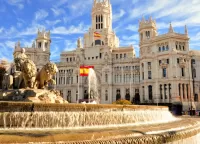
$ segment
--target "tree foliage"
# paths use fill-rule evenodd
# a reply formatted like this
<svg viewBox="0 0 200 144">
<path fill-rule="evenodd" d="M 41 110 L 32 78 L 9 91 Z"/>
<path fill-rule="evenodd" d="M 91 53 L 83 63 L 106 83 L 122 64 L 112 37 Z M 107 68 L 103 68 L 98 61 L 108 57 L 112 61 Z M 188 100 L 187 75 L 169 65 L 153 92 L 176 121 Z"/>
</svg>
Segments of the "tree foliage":
<svg viewBox="0 0 200 144">
<path fill-rule="evenodd" d="M 118 100 L 112 103 L 114 104 L 127 105 L 131 105 L 132 103 L 130 101 L 122 99 Z"/>
</svg>

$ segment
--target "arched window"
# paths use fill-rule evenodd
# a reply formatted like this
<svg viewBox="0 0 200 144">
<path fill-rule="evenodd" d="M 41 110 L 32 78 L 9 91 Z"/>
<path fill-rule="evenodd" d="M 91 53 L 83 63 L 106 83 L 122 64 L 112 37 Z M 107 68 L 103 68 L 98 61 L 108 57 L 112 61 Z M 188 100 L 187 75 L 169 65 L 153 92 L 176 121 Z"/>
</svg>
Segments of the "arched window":
<svg viewBox="0 0 200 144">
<path fill-rule="evenodd" d="M 185 85 L 183 83 L 182 85 L 183 97 L 184 100 L 185 98 Z"/>
<path fill-rule="evenodd" d="M 117 89 L 116 92 L 116 100 L 122 99 L 121 98 L 120 89 Z"/>
<path fill-rule="evenodd" d="M 108 101 L 108 90 L 105 90 L 105 101 Z"/>
<path fill-rule="evenodd" d="M 160 85 L 160 98 L 163 99 L 162 89 L 162 85 Z"/>
<path fill-rule="evenodd" d="M 101 45 L 101 40 L 95 40 L 95 45 Z"/>
<path fill-rule="evenodd" d="M 152 100 L 153 96 L 152 87 L 150 84 L 148 87 L 149 99 L 150 100 Z"/>
<path fill-rule="evenodd" d="M 195 102 L 198 102 L 198 94 L 195 94 L 194 99 Z"/>
<path fill-rule="evenodd" d="M 161 47 L 159 47 L 159 52 L 161 52 Z"/>
<path fill-rule="evenodd" d="M 197 69 L 193 68 L 193 74 L 192 72 L 193 78 L 196 78 L 196 70 Z"/>
<path fill-rule="evenodd" d="M 163 76 L 164 78 L 167 77 L 167 73 L 166 68 L 163 68 Z"/>
<path fill-rule="evenodd" d="M 163 46 L 162 49 L 162 51 L 165 51 L 165 46 Z"/>
<path fill-rule="evenodd" d="M 167 44 L 166 49 L 167 52 L 169 50 L 169 46 Z"/>
<path fill-rule="evenodd" d="M 126 89 L 126 93 L 125 98 L 126 100 L 130 101 L 130 89 L 128 89 L 130 88 Z"/>
<path fill-rule="evenodd" d="M 192 59 L 191 62 L 193 64 L 195 64 L 195 59 Z"/>
<path fill-rule="evenodd" d="M 108 80 L 108 74 L 105 74 L 105 81 L 107 84 Z"/>
<path fill-rule="evenodd" d="M 167 98 L 167 84 L 164 84 L 164 94 L 166 100 Z"/>
</svg>

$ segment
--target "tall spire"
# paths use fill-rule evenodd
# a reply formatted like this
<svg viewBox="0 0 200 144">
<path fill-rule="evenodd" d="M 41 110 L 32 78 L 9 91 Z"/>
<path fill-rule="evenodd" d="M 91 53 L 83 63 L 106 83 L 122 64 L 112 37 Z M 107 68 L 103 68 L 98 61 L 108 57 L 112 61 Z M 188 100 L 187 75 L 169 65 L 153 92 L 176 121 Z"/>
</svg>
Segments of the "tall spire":
<svg viewBox="0 0 200 144">
<path fill-rule="evenodd" d="M 169 33 L 173 33 L 174 31 L 171 23 L 170 21 Z"/>
<path fill-rule="evenodd" d="M 188 29 L 186 24 L 185 27 L 185 34 L 188 35 Z"/>
</svg>

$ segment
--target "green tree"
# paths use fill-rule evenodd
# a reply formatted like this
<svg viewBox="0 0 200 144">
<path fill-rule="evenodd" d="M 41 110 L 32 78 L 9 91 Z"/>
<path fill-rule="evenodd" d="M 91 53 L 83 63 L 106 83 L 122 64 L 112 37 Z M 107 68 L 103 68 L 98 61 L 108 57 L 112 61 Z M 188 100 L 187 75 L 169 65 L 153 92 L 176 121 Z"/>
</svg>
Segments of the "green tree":
<svg viewBox="0 0 200 144">
<path fill-rule="evenodd" d="M 2 89 L 2 85 L 3 77 L 6 72 L 6 68 L 4 66 L 0 65 L 0 89 Z"/>
</svg>

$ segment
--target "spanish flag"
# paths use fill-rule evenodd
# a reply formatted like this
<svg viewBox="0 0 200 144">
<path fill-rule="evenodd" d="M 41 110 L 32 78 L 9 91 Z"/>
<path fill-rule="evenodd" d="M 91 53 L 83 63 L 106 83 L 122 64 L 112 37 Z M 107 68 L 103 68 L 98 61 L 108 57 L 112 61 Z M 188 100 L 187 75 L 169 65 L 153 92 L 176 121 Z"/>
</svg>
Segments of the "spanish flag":
<svg viewBox="0 0 200 144">
<path fill-rule="evenodd" d="M 90 68 L 94 68 L 94 66 L 80 66 L 80 76 L 88 76 L 89 72 L 89 70 Z"/>
<path fill-rule="evenodd" d="M 97 32 L 94 32 L 94 37 L 97 38 L 101 38 L 101 34 Z"/>
</svg>

